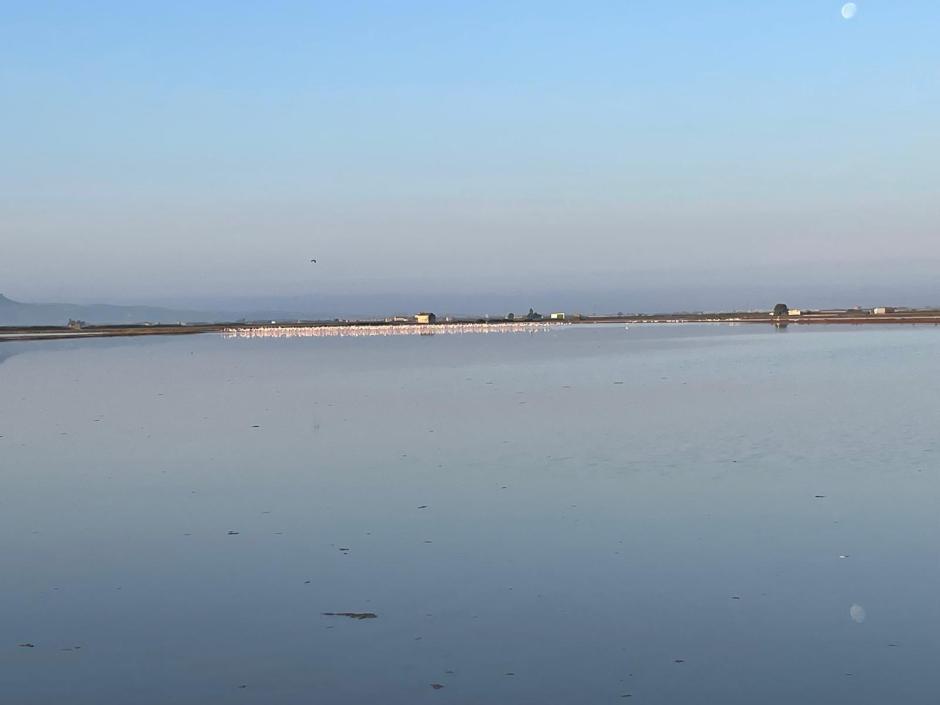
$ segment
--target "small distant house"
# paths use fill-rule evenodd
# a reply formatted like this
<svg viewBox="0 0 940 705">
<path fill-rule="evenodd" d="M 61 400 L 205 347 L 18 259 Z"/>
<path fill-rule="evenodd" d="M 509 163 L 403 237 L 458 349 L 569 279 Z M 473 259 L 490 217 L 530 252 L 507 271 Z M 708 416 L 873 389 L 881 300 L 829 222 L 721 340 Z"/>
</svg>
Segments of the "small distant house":
<svg viewBox="0 0 940 705">
<path fill-rule="evenodd" d="M 426 312 L 420 312 L 416 314 L 415 319 L 416 323 L 421 324 L 432 324 L 436 322 L 436 316 L 434 313 Z"/>
<path fill-rule="evenodd" d="M 802 310 L 800 309 L 789 309 L 788 311 L 788 315 L 791 316 L 801 316 L 802 314 Z"/>
<path fill-rule="evenodd" d="M 76 330 L 81 330 L 86 325 L 85 321 L 81 320 L 69 319 L 67 326 L 69 329 Z"/>
<path fill-rule="evenodd" d="M 567 315 L 563 312 L 554 312 L 550 314 L 550 319 L 555 320 L 565 320 L 566 316 Z"/>
<path fill-rule="evenodd" d="M 896 309 L 892 307 L 877 307 L 873 309 L 873 315 L 884 315 L 892 313 L 895 313 Z"/>
</svg>

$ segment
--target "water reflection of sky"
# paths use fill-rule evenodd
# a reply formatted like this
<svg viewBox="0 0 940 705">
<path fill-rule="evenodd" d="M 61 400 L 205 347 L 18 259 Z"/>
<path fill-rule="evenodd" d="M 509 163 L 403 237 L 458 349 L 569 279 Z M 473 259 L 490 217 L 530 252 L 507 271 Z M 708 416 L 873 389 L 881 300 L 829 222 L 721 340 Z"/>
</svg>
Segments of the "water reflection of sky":
<svg viewBox="0 0 940 705">
<path fill-rule="evenodd" d="M 1 680 L 8 697 L 17 703 L 253 702 L 608 702 L 630 694 L 633 702 L 928 702 L 940 684 L 931 663 L 937 651 L 937 442 L 940 333 L 932 329 L 797 331 L 689 326 L 569 328 L 533 336 L 225 341 L 215 336 L 146 340 L 23 343 L 0 367 L 0 556 Z M 376 612 L 377 619 L 353 620 L 321 612 Z"/>
</svg>

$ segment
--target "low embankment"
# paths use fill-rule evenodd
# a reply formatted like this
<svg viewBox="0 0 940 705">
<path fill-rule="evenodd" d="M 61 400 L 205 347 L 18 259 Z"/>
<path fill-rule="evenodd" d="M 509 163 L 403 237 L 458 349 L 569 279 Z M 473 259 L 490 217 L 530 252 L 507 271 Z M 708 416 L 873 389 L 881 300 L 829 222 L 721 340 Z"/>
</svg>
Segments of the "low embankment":
<svg viewBox="0 0 940 705">
<path fill-rule="evenodd" d="M 512 330 L 527 330 L 566 324 L 604 324 L 709 323 L 774 325 L 779 327 L 796 325 L 940 325 L 940 309 L 924 309 L 875 314 L 863 311 L 825 311 L 779 316 L 764 312 L 686 313 L 584 316 L 576 314 L 560 320 L 523 321 L 504 319 L 465 319 L 427 324 L 417 324 L 412 322 L 368 320 L 346 321 L 307 321 L 260 323 L 229 323 L 161 325 L 153 324 L 84 326 L 80 328 L 62 326 L 0 327 L 0 341 L 160 335 L 188 335 L 211 332 L 222 332 L 229 337 L 260 337 L 362 335 L 391 335 L 478 332 L 506 332 Z"/>
</svg>

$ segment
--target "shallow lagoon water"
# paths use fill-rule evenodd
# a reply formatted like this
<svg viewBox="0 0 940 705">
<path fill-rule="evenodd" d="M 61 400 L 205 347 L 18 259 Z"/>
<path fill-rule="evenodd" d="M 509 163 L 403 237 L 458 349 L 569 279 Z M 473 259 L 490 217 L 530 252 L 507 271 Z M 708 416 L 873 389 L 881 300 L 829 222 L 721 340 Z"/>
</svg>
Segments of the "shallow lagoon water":
<svg viewBox="0 0 940 705">
<path fill-rule="evenodd" d="M 569 326 L 538 334 L 357 339 L 225 340 L 213 335 L 174 338 L 2 343 L 0 351 L 0 702 L 37 703 L 610 703 L 836 703 L 933 702 L 939 689 L 940 555 L 940 330 L 933 328 L 789 329 L 689 326 Z M 322 612 L 375 612 L 376 619 L 355 620 Z"/>
</svg>

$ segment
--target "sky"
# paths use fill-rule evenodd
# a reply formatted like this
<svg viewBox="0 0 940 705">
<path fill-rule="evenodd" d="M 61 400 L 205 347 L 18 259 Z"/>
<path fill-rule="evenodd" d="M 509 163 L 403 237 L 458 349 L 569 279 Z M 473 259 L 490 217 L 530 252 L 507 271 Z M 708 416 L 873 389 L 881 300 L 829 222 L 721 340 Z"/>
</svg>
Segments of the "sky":
<svg viewBox="0 0 940 705">
<path fill-rule="evenodd" d="M 663 2 L 659 0 L 416 2 L 55 2 L 3 0 L 0 17 L 0 293 L 22 300 L 197 303 L 238 298 L 322 297 L 560 291 L 679 291 L 717 285 L 739 293 L 741 306 L 772 286 L 841 287 L 862 298 L 865 289 L 931 295 L 940 248 L 940 4 L 930 0 L 858 0 L 857 16 L 843 20 L 840 0 Z"/>
</svg>

